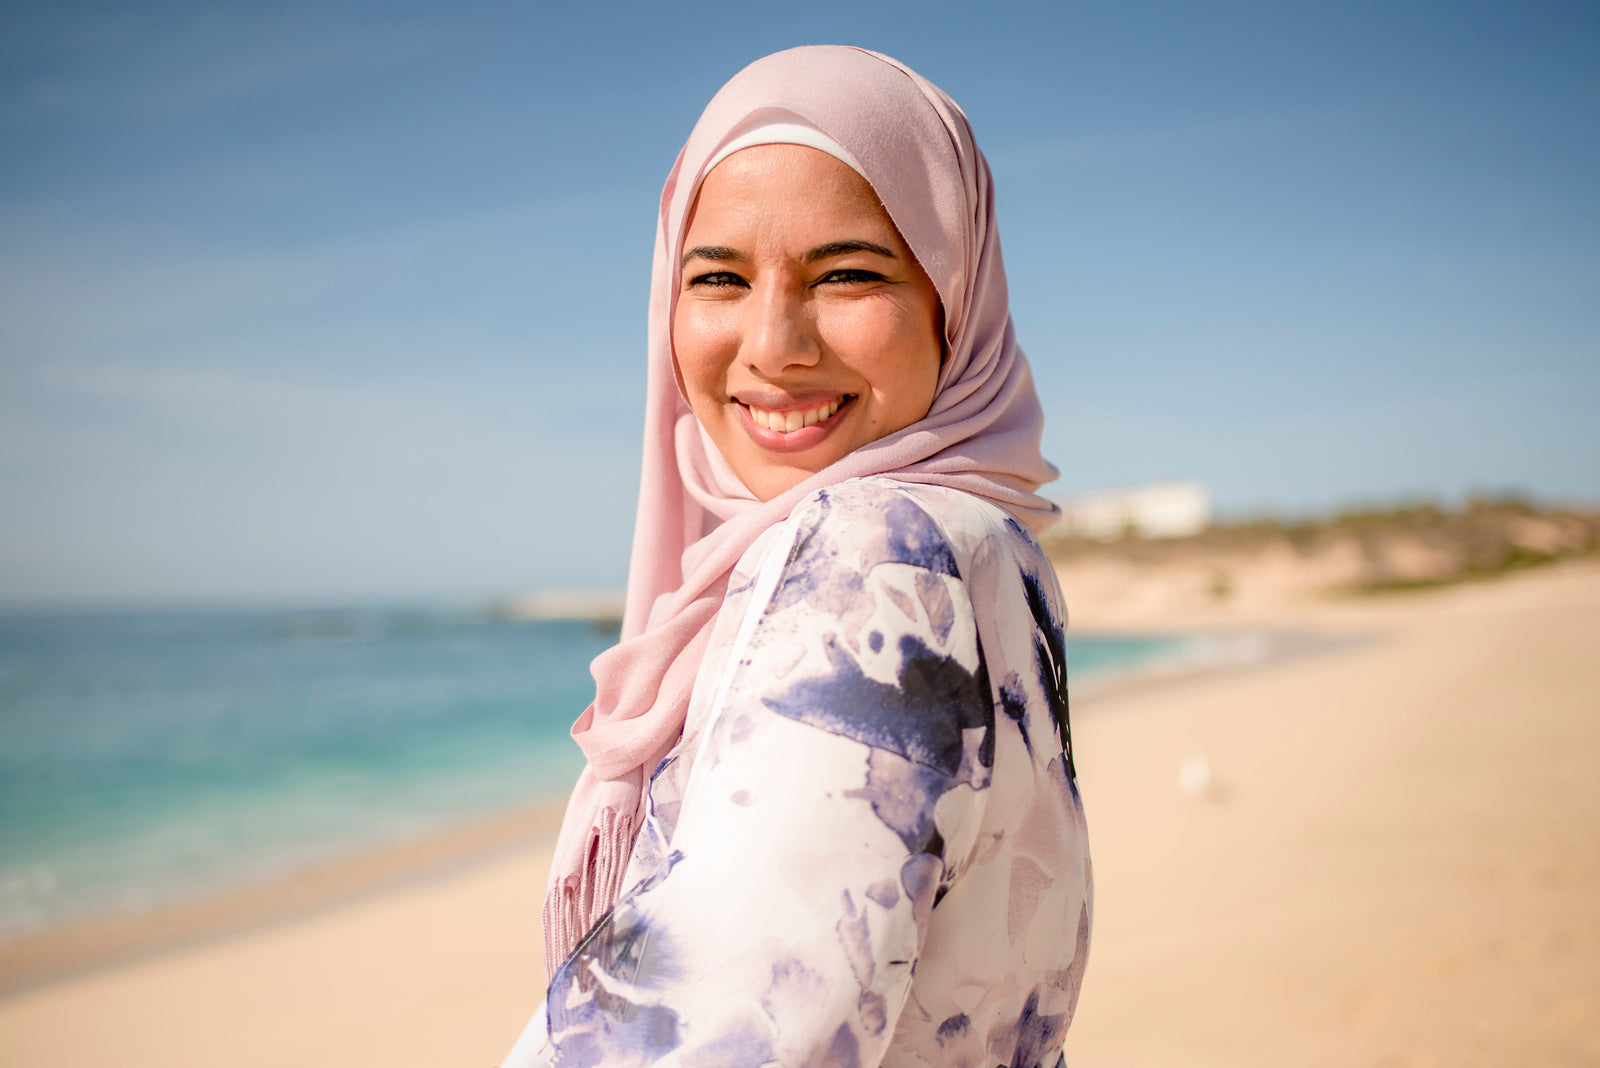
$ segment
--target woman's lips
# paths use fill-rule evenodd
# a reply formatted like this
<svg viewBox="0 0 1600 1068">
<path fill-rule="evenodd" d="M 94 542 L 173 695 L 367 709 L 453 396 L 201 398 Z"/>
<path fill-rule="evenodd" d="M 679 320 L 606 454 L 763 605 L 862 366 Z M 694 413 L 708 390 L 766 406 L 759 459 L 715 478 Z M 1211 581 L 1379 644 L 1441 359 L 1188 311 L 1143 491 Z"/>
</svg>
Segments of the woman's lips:
<svg viewBox="0 0 1600 1068">
<path fill-rule="evenodd" d="M 768 400 L 769 407 L 750 399 L 734 398 L 744 429 L 759 446 L 774 451 L 799 451 L 810 448 L 828 436 L 837 424 L 837 413 L 846 408 L 856 398 L 850 394 L 837 394 L 821 400 L 807 399 L 798 405 L 788 398 Z"/>
<path fill-rule="evenodd" d="M 768 430 L 784 432 L 793 432 L 823 421 L 835 414 L 845 398 L 841 395 L 821 405 L 804 409 L 772 410 L 750 405 L 745 405 L 753 421 Z"/>
</svg>

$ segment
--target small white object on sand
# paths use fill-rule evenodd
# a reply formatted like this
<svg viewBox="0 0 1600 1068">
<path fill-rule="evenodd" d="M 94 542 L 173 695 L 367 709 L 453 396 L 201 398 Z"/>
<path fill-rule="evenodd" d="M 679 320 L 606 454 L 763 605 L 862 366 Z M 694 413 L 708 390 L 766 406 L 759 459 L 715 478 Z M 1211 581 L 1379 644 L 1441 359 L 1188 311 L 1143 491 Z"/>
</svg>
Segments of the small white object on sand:
<svg viewBox="0 0 1600 1068">
<path fill-rule="evenodd" d="M 1180 765 L 1178 776 L 1179 787 L 1186 793 L 1194 797 L 1204 799 L 1211 794 L 1214 783 L 1213 773 L 1208 760 L 1203 754 L 1192 754 L 1184 759 Z"/>
</svg>

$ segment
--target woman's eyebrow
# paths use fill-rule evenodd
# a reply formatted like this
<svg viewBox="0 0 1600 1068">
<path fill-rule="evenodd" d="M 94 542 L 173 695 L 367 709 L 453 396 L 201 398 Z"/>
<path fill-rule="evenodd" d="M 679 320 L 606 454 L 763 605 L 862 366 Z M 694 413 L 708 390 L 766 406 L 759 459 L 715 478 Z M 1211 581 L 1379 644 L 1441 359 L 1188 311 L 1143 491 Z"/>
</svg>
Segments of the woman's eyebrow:
<svg viewBox="0 0 1600 1068">
<path fill-rule="evenodd" d="M 863 239 L 852 239 L 832 242 L 817 246 L 805 253 L 803 262 L 812 263 L 823 259 L 865 251 L 891 259 L 897 259 L 897 253 L 886 247 Z M 680 266 L 686 266 L 689 261 L 697 257 L 716 262 L 748 262 L 748 257 L 740 251 L 727 246 L 696 246 L 685 251 Z"/>
<path fill-rule="evenodd" d="M 803 262 L 812 263 L 822 259 L 863 251 L 870 252 L 891 259 L 898 259 L 896 253 L 888 248 L 866 240 L 843 240 L 828 243 L 815 247 L 805 254 Z"/>
<path fill-rule="evenodd" d="M 697 246 L 687 250 L 684 254 L 680 266 L 686 266 L 691 259 L 698 257 L 712 261 L 729 262 L 748 262 L 748 257 L 737 250 L 726 246 Z"/>
</svg>

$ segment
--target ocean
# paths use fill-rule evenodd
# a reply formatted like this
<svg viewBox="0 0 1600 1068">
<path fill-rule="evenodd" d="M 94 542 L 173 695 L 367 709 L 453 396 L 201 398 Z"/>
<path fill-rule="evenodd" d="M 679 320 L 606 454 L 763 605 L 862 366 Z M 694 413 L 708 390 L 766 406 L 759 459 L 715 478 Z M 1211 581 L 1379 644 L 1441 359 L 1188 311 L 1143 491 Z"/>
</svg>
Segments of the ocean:
<svg viewBox="0 0 1600 1068">
<path fill-rule="evenodd" d="M 0 940 L 87 917 L 142 909 L 275 878 L 335 856 L 419 836 L 489 814 L 562 798 L 582 765 L 567 729 L 593 693 L 587 663 L 616 639 L 616 631 L 581 621 L 504 621 L 466 610 L 363 610 L 0 615 Z M 1101 679 L 1194 656 L 1194 640 L 1177 637 L 1103 637 L 1073 634 L 1068 641 L 1069 670 L 1076 681 Z"/>
</svg>

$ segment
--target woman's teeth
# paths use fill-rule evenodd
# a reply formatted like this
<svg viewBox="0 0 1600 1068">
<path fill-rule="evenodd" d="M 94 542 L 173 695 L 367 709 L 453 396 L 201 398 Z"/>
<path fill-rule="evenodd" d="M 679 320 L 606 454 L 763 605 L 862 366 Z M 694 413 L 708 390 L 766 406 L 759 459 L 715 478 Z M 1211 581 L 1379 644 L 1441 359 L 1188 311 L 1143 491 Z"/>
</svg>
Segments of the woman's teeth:
<svg viewBox="0 0 1600 1068">
<path fill-rule="evenodd" d="M 769 430 L 786 433 L 796 431 L 827 419 L 836 413 L 846 397 L 842 396 L 828 403 L 813 409 L 783 412 L 763 410 L 752 406 L 747 406 L 751 416 L 756 425 Z"/>
</svg>

